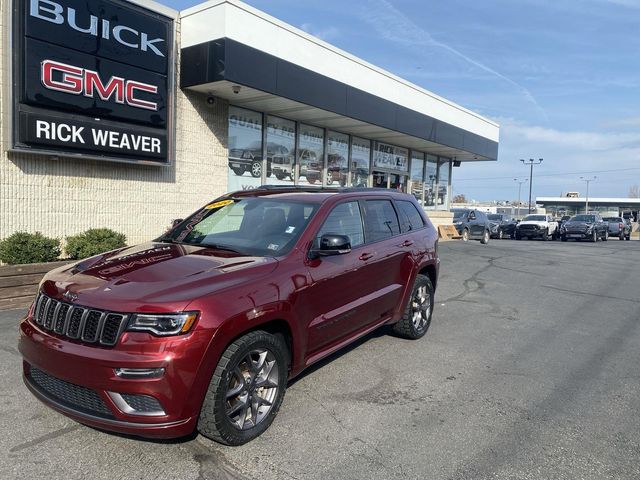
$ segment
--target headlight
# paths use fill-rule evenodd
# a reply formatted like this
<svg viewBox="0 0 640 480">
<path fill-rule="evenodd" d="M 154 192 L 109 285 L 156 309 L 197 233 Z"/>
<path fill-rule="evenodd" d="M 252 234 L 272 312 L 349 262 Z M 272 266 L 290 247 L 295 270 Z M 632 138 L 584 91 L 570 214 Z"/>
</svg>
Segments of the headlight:
<svg viewBox="0 0 640 480">
<path fill-rule="evenodd" d="M 159 336 L 167 336 L 187 333 L 191 328 L 195 322 L 198 316 L 198 312 L 187 312 L 178 314 L 135 314 L 132 318 L 128 326 L 127 330 L 132 331 L 146 331 Z"/>
</svg>

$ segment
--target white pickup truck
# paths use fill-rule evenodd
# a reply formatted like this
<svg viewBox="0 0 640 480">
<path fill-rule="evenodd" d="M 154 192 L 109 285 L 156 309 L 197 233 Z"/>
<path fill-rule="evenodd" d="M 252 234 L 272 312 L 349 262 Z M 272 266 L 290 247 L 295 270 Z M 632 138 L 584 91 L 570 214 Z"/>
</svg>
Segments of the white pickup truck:
<svg viewBox="0 0 640 480">
<path fill-rule="evenodd" d="M 542 240 L 557 239 L 559 235 L 559 229 L 558 222 L 555 221 L 551 215 L 541 214 L 532 214 L 526 216 L 516 227 L 515 236 L 517 240 L 533 238 L 541 238 Z"/>
</svg>

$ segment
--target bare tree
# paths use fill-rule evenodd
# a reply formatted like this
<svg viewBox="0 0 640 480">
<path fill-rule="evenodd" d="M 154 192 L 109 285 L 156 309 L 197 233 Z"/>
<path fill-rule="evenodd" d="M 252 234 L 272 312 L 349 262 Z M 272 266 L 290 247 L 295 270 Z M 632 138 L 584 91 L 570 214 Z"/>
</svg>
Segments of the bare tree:
<svg viewBox="0 0 640 480">
<path fill-rule="evenodd" d="M 640 198 L 640 190 L 638 184 L 634 184 L 629 188 L 628 197 L 631 198 Z"/>
<path fill-rule="evenodd" d="M 468 203 L 464 194 L 458 194 L 454 196 L 452 202 L 455 203 Z"/>
</svg>

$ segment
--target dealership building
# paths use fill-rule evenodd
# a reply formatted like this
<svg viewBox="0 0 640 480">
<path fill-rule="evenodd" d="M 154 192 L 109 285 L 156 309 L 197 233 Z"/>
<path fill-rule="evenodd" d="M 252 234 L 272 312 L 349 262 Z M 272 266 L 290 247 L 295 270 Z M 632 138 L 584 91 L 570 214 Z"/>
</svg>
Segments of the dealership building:
<svg viewBox="0 0 640 480">
<path fill-rule="evenodd" d="M 413 193 L 428 212 L 449 210 L 453 169 L 465 162 L 497 160 L 499 131 L 498 124 L 356 57 L 241 2 L 213 0 L 179 12 L 153 2 L 113 0 L 0 0 L 0 130 L 0 239 L 16 231 L 39 232 L 61 238 L 94 227 L 108 227 L 126 234 L 130 244 L 148 240 L 162 232 L 171 219 L 184 217 L 209 200 L 228 191 L 255 188 L 263 184 L 370 187 L 390 188 Z"/>
</svg>

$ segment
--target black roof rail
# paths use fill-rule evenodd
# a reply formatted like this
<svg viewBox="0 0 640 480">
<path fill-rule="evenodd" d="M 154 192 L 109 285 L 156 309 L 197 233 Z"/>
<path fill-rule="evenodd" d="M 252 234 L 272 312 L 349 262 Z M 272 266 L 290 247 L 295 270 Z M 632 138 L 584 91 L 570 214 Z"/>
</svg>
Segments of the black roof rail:
<svg viewBox="0 0 640 480">
<path fill-rule="evenodd" d="M 352 192 L 356 193 L 361 192 L 396 193 L 406 193 L 404 192 L 399 192 L 392 189 L 369 187 L 334 187 L 318 186 L 292 185 L 262 185 L 249 191 L 264 190 L 272 191 L 285 190 L 308 192 L 334 192 L 348 193 Z"/>
</svg>

